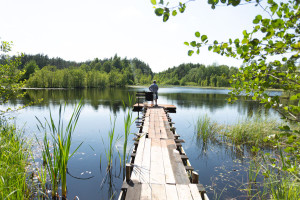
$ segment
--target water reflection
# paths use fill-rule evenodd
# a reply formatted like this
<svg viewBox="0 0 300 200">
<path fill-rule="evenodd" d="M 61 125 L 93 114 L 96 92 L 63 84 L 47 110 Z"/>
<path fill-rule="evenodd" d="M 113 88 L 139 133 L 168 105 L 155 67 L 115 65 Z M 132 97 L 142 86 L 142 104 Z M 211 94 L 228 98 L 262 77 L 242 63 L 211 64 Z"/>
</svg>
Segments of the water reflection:
<svg viewBox="0 0 300 200">
<path fill-rule="evenodd" d="M 35 116 L 41 118 L 49 116 L 49 107 L 55 117 L 58 111 L 59 105 L 66 102 L 67 106 L 66 112 L 72 112 L 74 104 L 82 98 L 84 106 L 73 138 L 74 146 L 83 141 L 83 145 L 70 161 L 68 169 L 72 176 L 68 176 L 68 195 L 71 199 L 77 196 L 81 199 L 111 199 L 117 199 L 122 185 L 123 176 L 118 159 L 123 153 L 120 147 L 123 143 L 124 125 L 124 117 L 126 111 L 121 100 L 128 101 L 128 93 L 134 97 L 136 91 L 147 91 L 147 88 L 131 88 L 111 89 L 89 89 L 51 90 L 47 89 L 39 90 L 27 90 L 26 96 L 22 99 L 15 99 L 1 107 L 18 106 L 41 98 L 45 99 L 40 103 L 20 111 L 15 122 L 22 128 L 26 122 L 26 133 L 35 133 L 36 121 Z M 214 138 L 205 143 L 195 137 L 193 122 L 200 115 L 207 114 L 212 120 L 224 125 L 236 123 L 238 119 L 249 117 L 258 112 L 265 116 L 275 116 L 274 111 L 265 109 L 255 102 L 249 100 L 241 99 L 234 104 L 227 104 L 228 90 L 219 90 L 188 88 L 160 88 L 158 102 L 164 104 L 172 104 L 177 106 L 177 114 L 170 114 L 176 128 L 177 133 L 187 142 L 182 145 L 190 159 L 192 166 L 199 172 L 200 182 L 206 186 L 210 196 L 213 200 L 215 190 L 219 194 L 223 191 L 221 199 L 246 195 L 239 188 L 247 178 L 247 163 L 253 156 L 248 146 L 236 146 L 230 145 L 220 137 Z M 115 152 L 113 169 L 109 172 L 105 170 L 107 163 L 105 155 L 105 146 L 102 141 L 107 142 L 110 125 L 110 120 L 112 116 L 117 116 L 116 123 L 116 132 L 121 138 L 117 145 L 119 150 Z M 128 147 L 133 147 L 133 135 L 130 135 Z M 80 180 L 73 177 L 86 178 L 93 176 L 95 177 L 85 180 Z M 134 125 L 131 132 L 138 132 Z M 139 114 L 134 113 L 134 119 Z"/>
</svg>

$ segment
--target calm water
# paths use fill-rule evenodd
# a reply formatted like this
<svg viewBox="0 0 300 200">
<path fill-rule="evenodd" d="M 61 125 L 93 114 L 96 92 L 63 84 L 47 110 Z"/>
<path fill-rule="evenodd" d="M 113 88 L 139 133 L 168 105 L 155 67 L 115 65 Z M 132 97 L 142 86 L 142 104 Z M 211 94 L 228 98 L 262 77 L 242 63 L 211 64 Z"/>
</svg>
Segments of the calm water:
<svg viewBox="0 0 300 200">
<path fill-rule="evenodd" d="M 122 149 L 124 128 L 123 118 L 126 111 L 122 105 L 122 99 L 126 100 L 128 95 L 134 95 L 136 91 L 144 91 L 148 88 L 125 88 L 123 89 L 91 89 L 77 90 L 73 89 L 67 90 L 30 90 L 24 99 L 17 99 L 2 107 L 12 106 L 16 107 L 41 98 L 45 99 L 42 103 L 28 107 L 18 112 L 13 114 L 15 123 L 24 130 L 25 134 L 32 143 L 36 162 L 40 162 L 40 150 L 34 137 L 40 138 L 44 135 L 38 132 L 36 126 L 37 122 L 35 116 L 43 121 L 44 117 L 49 118 L 49 109 L 54 117 L 58 116 L 59 105 L 66 103 L 65 119 L 69 118 L 76 104 L 82 97 L 84 106 L 73 139 L 73 148 L 82 142 L 82 146 L 70 161 L 68 167 L 70 174 L 67 179 L 68 193 L 68 198 L 73 200 L 76 195 L 82 200 L 104 199 L 117 198 L 122 184 L 123 176 L 118 154 L 123 155 Z M 188 88 L 160 88 L 159 93 L 159 103 L 177 105 L 177 113 L 171 114 L 179 135 L 186 141 L 183 145 L 192 165 L 199 174 L 199 181 L 206 187 L 210 199 L 217 199 L 222 192 L 220 199 L 232 198 L 245 199 L 245 192 L 240 191 L 247 187 L 247 169 L 249 157 L 248 148 L 237 150 L 232 146 L 210 141 L 208 145 L 204 145 L 194 137 L 194 128 L 195 122 L 199 116 L 206 114 L 213 120 L 221 124 L 232 124 L 241 119 L 259 112 L 267 116 L 278 117 L 272 110 L 265 110 L 257 103 L 250 101 L 240 100 L 233 104 L 228 104 L 226 100 L 229 90 L 202 89 Z M 105 171 L 107 164 L 105 154 L 108 144 L 108 133 L 111 128 L 111 121 L 116 117 L 116 127 L 115 132 L 120 138 L 115 141 L 113 170 L 109 174 Z M 128 148 L 133 147 L 132 134 L 129 140 Z M 137 128 L 133 124 L 131 132 L 137 132 Z M 138 113 L 134 113 L 135 118 Z"/>
</svg>

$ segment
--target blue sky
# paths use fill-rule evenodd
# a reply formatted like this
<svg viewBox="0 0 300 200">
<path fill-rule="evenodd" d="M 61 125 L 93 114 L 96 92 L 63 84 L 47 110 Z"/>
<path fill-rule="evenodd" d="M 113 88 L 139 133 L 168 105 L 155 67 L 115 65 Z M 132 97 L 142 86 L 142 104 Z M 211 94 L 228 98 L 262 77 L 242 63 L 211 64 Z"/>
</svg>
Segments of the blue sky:
<svg viewBox="0 0 300 200">
<path fill-rule="evenodd" d="M 210 40 L 226 41 L 230 38 L 242 38 L 242 30 L 251 30 L 253 19 L 258 13 L 262 13 L 262 9 L 253 5 L 241 6 L 237 8 L 221 6 L 212 11 L 206 0 L 196 0 L 189 3 L 184 14 L 179 14 L 175 17 L 171 17 L 167 23 L 162 22 L 162 18 L 155 15 L 153 6 L 149 0 L 112 0 L 108 1 L 98 0 L 25 0 L 0 0 L 1 9 L 0 16 L 0 39 L 14 42 L 13 52 L 22 52 L 31 54 L 42 53 L 46 54 L 50 57 L 60 57 L 67 60 L 81 61 L 92 60 L 96 58 L 108 58 L 117 54 L 122 57 L 132 58 L 136 57 L 149 64 L 154 72 L 162 71 L 170 67 L 177 66 L 182 63 L 199 63 L 207 65 L 215 63 L 239 67 L 242 61 L 221 56 L 207 51 L 207 47 L 201 48 L 201 54 L 190 57 L 186 54 L 189 48 L 182 42 L 195 40 L 194 32 L 198 31 L 209 36 Z M 178 1 L 170 0 L 171 4 Z"/>
</svg>

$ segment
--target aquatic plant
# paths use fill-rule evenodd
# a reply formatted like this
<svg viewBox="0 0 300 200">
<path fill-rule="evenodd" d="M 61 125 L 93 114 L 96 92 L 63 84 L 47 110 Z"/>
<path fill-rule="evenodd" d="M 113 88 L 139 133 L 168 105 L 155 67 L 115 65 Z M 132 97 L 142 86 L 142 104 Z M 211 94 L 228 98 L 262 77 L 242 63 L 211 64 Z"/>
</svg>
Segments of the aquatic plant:
<svg viewBox="0 0 300 200">
<path fill-rule="evenodd" d="M 218 125 L 216 123 L 212 122 L 210 118 L 209 118 L 206 113 L 203 117 L 199 116 L 196 123 L 195 128 L 197 136 L 197 139 L 202 139 L 205 144 L 208 140 L 210 138 L 216 134 L 218 129 Z"/>
<path fill-rule="evenodd" d="M 60 104 L 59 113 L 59 117 L 57 126 L 54 122 L 52 115 L 50 110 L 50 122 L 45 118 L 45 125 L 36 117 L 39 123 L 38 129 L 42 128 L 44 131 L 43 149 L 42 152 L 43 159 L 46 164 L 47 170 L 50 176 L 52 187 L 52 197 L 57 196 L 57 193 L 59 181 L 61 181 L 62 193 L 62 197 L 66 199 L 66 192 L 67 190 L 66 183 L 67 165 L 69 160 L 74 154 L 83 143 L 80 143 L 71 154 L 70 149 L 72 141 L 72 134 L 74 133 L 82 108 L 82 100 L 76 106 L 68 122 L 66 127 L 64 127 L 64 124 L 62 111 L 62 107 Z M 49 129 L 52 139 L 52 143 L 50 146 L 50 141 L 47 136 L 47 132 Z M 63 112 L 65 112 L 66 105 L 65 104 Z"/>
<path fill-rule="evenodd" d="M 237 145 L 245 144 L 257 146 L 264 145 L 264 146 L 269 145 L 270 147 L 271 143 L 269 143 L 263 142 L 266 137 L 275 137 L 275 135 L 279 133 L 279 131 L 278 127 L 280 126 L 280 121 L 279 123 L 276 119 L 268 118 L 263 118 L 263 117 L 259 115 L 255 115 L 254 117 L 243 119 L 245 120 L 239 120 L 236 124 L 228 126 L 227 127 L 223 132 L 227 138 L 230 138 L 231 142 Z"/>
<path fill-rule="evenodd" d="M 12 125 L 5 122 L 0 119 L 0 199 L 14 200 L 15 199 L 29 199 L 30 192 L 26 183 L 27 174 L 26 171 L 27 163 L 27 159 L 29 154 L 29 150 L 23 138 L 21 133 Z"/>
<path fill-rule="evenodd" d="M 124 135 L 123 152 L 123 166 L 124 168 L 128 159 L 128 153 L 126 158 L 126 155 L 128 142 L 128 138 L 131 133 L 131 127 L 134 122 L 137 119 L 133 119 L 132 112 L 132 104 L 133 106 L 132 96 L 128 95 L 128 109 L 126 115 L 124 117 Z M 123 105 L 124 109 L 126 109 L 126 105 L 124 101 L 123 100 Z"/>
<path fill-rule="evenodd" d="M 115 130 L 116 116 L 112 122 L 112 120 L 110 117 L 111 128 L 108 133 L 108 137 L 109 141 L 107 148 L 105 148 L 105 153 L 107 160 L 107 169 L 108 171 L 111 170 L 113 162 L 113 157 L 114 153 L 115 143 L 121 138 L 119 137 L 115 138 Z M 105 145 L 105 143 L 102 138 L 103 145 Z"/>
<path fill-rule="evenodd" d="M 262 167 L 262 173 L 265 177 L 264 184 L 265 193 L 269 195 L 273 199 L 277 200 L 286 199 L 299 199 L 300 195 L 300 166 L 296 159 L 292 162 L 285 152 L 284 153 L 280 147 L 279 152 L 276 157 L 273 156 L 269 153 L 262 155 L 262 159 L 261 163 Z"/>
</svg>

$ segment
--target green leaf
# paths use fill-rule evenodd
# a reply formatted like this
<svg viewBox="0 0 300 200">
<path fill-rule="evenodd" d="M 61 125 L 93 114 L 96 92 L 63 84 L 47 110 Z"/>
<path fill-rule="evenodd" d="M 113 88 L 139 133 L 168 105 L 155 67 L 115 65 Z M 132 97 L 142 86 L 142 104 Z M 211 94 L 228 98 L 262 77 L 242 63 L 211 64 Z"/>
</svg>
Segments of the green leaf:
<svg viewBox="0 0 300 200">
<path fill-rule="evenodd" d="M 246 45 L 245 44 L 242 48 L 244 52 L 248 52 L 249 51 L 249 47 Z"/>
<path fill-rule="evenodd" d="M 189 43 L 188 42 L 184 42 L 185 45 L 189 46 Z"/>
<path fill-rule="evenodd" d="M 244 30 L 243 33 L 243 34 L 246 38 L 248 35 L 246 30 Z"/>
<path fill-rule="evenodd" d="M 274 14 L 278 8 L 278 4 L 274 3 L 270 8 L 270 9 L 272 12 Z"/>
<path fill-rule="evenodd" d="M 237 48 L 237 52 L 238 54 L 242 54 L 243 52 L 241 48 Z"/>
<path fill-rule="evenodd" d="M 228 46 L 228 44 L 227 43 L 223 43 L 222 46 L 223 48 L 227 48 Z"/>
<path fill-rule="evenodd" d="M 154 5 L 156 5 L 156 0 L 151 0 L 151 3 Z"/>
<path fill-rule="evenodd" d="M 201 39 L 203 43 L 206 39 L 207 41 L 207 36 L 206 35 L 202 35 L 201 38 Z"/>
<path fill-rule="evenodd" d="M 181 3 L 180 1 L 179 3 L 179 9 L 180 13 L 183 13 L 185 11 L 186 5 Z"/>
<path fill-rule="evenodd" d="M 262 20 L 262 16 L 261 15 L 257 15 L 256 18 L 257 19 L 260 21 Z"/>
<path fill-rule="evenodd" d="M 200 37 L 200 33 L 199 32 L 195 32 L 195 36 L 199 38 Z"/>
<path fill-rule="evenodd" d="M 212 46 L 209 46 L 208 49 L 210 52 L 212 50 Z"/>
<path fill-rule="evenodd" d="M 155 10 L 155 14 L 158 16 L 162 16 L 164 11 L 162 8 L 156 8 Z"/>
<path fill-rule="evenodd" d="M 163 17 L 163 22 L 166 22 L 169 18 L 169 13 L 165 13 Z"/>
<path fill-rule="evenodd" d="M 196 47 L 196 41 L 193 41 L 189 44 L 193 47 Z"/>
<path fill-rule="evenodd" d="M 189 50 L 188 53 L 189 56 L 193 56 L 191 55 L 195 52 L 193 50 Z"/>
<path fill-rule="evenodd" d="M 258 19 L 254 19 L 253 22 L 253 24 L 258 24 L 260 21 Z"/>
<path fill-rule="evenodd" d="M 172 13 L 173 16 L 176 16 L 177 15 L 177 11 L 175 10 L 173 10 Z"/>
<path fill-rule="evenodd" d="M 159 4 L 163 5 L 164 3 L 164 1 L 162 0 L 160 0 Z"/>
<path fill-rule="evenodd" d="M 200 49 L 198 48 L 197 50 L 197 54 L 200 54 Z"/>
<path fill-rule="evenodd" d="M 296 94 L 298 95 L 294 95 L 290 97 L 290 100 L 295 100 L 299 98 L 298 96 L 300 96 L 300 93 Z"/>
<path fill-rule="evenodd" d="M 242 41 L 242 44 L 247 44 L 248 43 L 248 39 L 246 38 L 245 37 Z"/>
</svg>

